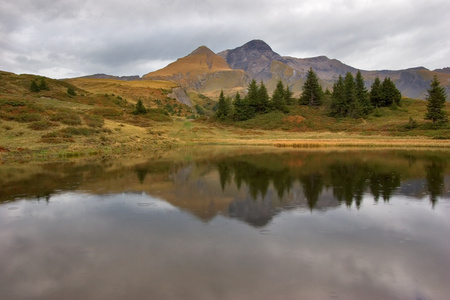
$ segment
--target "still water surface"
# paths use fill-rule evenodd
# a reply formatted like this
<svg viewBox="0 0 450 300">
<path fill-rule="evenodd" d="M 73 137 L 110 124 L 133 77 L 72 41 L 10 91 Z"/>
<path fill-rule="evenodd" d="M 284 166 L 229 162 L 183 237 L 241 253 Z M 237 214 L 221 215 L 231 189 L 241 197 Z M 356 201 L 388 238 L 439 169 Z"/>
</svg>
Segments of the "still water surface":
<svg viewBox="0 0 450 300">
<path fill-rule="evenodd" d="M 450 298 L 450 152 L 371 151 L 367 152 L 345 151 L 320 153 L 296 151 L 283 153 L 231 154 L 199 159 L 190 158 L 183 161 L 151 160 L 137 163 L 101 162 L 81 164 L 72 163 L 6 167 L 0 169 L 0 299 L 297 299 L 426 299 L 445 300 Z"/>
</svg>

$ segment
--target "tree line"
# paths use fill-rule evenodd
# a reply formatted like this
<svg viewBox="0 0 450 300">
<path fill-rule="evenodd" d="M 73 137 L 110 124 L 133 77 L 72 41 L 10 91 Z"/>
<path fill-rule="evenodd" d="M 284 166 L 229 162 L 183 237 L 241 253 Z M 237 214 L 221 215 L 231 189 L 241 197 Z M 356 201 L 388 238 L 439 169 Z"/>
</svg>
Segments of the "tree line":
<svg viewBox="0 0 450 300">
<path fill-rule="evenodd" d="M 338 80 L 334 83 L 332 92 L 324 91 L 315 72 L 311 67 L 306 76 L 301 96 L 296 100 L 288 86 L 284 86 L 280 79 L 270 98 L 266 87 L 262 81 L 258 84 L 254 79 L 249 84 L 246 95 L 242 98 L 238 92 L 233 99 L 224 95 L 221 91 L 215 115 L 218 120 L 225 120 L 244 121 L 252 118 L 259 114 L 264 114 L 276 110 L 289 114 L 289 106 L 296 104 L 317 107 L 323 106 L 326 98 L 328 98 L 327 105 L 330 116 L 337 118 L 349 117 L 354 118 L 365 118 L 375 110 L 382 107 L 396 107 L 401 105 L 402 95 L 391 78 L 386 77 L 382 82 L 377 75 L 369 91 L 365 86 L 365 80 L 359 70 L 354 77 L 349 71 L 344 77 L 339 75 Z M 427 113 L 425 118 L 434 121 L 432 123 L 447 122 L 447 117 L 444 109 L 446 97 L 444 88 L 440 86 L 439 79 L 435 76 L 428 91 L 427 102 Z"/>
<path fill-rule="evenodd" d="M 255 80 L 252 80 L 249 85 L 247 94 L 243 99 L 237 91 L 234 99 L 228 98 L 225 97 L 223 91 L 221 91 L 215 116 L 220 120 L 224 120 L 230 118 L 236 121 L 242 121 L 250 119 L 254 117 L 258 114 L 262 114 L 277 110 L 287 114 L 290 108 L 287 106 L 295 103 L 295 99 L 293 98 L 293 94 L 288 87 L 284 87 L 282 80 L 278 81 L 276 88 L 270 98 L 266 87 L 262 81 L 258 85 Z"/>
</svg>

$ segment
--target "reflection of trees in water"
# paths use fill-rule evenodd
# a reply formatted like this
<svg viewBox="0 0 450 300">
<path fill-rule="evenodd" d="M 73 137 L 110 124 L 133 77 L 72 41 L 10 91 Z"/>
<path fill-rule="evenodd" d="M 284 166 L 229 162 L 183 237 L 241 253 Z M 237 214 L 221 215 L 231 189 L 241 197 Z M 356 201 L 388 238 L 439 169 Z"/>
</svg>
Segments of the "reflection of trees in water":
<svg viewBox="0 0 450 300">
<path fill-rule="evenodd" d="M 267 193 L 271 182 L 272 182 L 277 191 L 280 198 L 292 187 L 293 180 L 289 175 L 289 169 L 285 168 L 281 170 L 276 171 L 258 167 L 246 162 L 236 161 L 222 161 L 216 164 L 220 177 L 221 186 L 224 191 L 226 185 L 232 183 L 232 177 L 234 178 L 234 182 L 239 190 L 243 182 L 247 185 L 251 196 L 254 200 L 260 195 L 264 198 Z"/>
<path fill-rule="evenodd" d="M 341 163 L 334 163 L 329 168 L 330 183 L 333 189 L 333 194 L 339 202 L 345 202 L 347 206 L 351 206 L 354 199 L 357 206 L 360 206 L 367 183 L 367 179 L 369 172 L 367 165 L 358 163 L 349 164 Z"/>
<path fill-rule="evenodd" d="M 428 190 L 431 203 L 432 203 L 433 208 L 437 202 L 437 197 L 441 195 L 443 190 L 444 185 L 445 167 L 446 165 L 444 161 L 438 159 L 434 159 L 425 167 L 426 171 L 427 190 Z"/>
<path fill-rule="evenodd" d="M 272 184 L 280 200 L 290 191 L 296 180 L 300 183 L 309 208 L 314 209 L 317 205 L 324 188 L 331 187 L 335 198 L 349 206 L 355 205 L 359 208 L 363 200 L 364 193 L 369 192 L 374 196 L 374 200 L 378 201 L 380 197 L 387 203 L 395 191 L 401 184 L 401 178 L 399 172 L 386 170 L 379 170 L 379 166 L 363 162 L 336 162 L 324 167 L 322 171 L 314 171 L 308 172 L 297 169 L 293 171 L 287 167 L 280 167 L 275 170 L 243 161 L 231 160 L 224 160 L 217 163 L 216 166 L 219 172 L 222 189 L 234 182 L 239 189 L 244 182 L 247 186 L 251 197 L 256 200 L 260 194 L 264 198 L 268 191 L 270 184 Z M 434 181 L 440 188 L 430 185 L 430 189 L 437 192 L 431 194 L 440 193 L 443 182 L 444 167 L 437 169 L 432 164 L 429 169 L 441 175 L 440 182 Z M 433 172 L 429 176 L 435 176 Z"/>
<path fill-rule="evenodd" d="M 374 199 L 377 203 L 381 195 L 385 203 L 389 201 L 391 196 L 396 189 L 401 185 L 401 181 L 400 176 L 397 172 L 387 172 L 385 173 L 372 173 L 369 178 L 370 182 L 369 187 L 370 185 L 370 191 L 374 197 Z"/>
<path fill-rule="evenodd" d="M 318 173 L 311 173 L 300 177 L 299 179 L 302 185 L 304 194 L 307 200 L 308 206 L 311 210 L 315 207 L 319 199 L 319 197 L 321 193 L 324 186 L 324 180 L 322 175 Z"/>
</svg>

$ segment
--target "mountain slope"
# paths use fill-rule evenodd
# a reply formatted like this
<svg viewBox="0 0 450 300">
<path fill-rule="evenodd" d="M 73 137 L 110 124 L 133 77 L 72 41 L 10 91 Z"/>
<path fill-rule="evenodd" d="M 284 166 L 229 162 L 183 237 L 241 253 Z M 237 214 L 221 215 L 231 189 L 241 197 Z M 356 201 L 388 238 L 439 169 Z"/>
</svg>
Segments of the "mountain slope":
<svg viewBox="0 0 450 300">
<path fill-rule="evenodd" d="M 273 82 L 280 79 L 291 88 L 294 93 L 300 93 L 307 72 L 311 68 L 315 71 L 319 78 L 323 87 L 331 89 L 334 82 L 338 80 L 339 75 L 344 76 L 348 72 L 356 74 L 358 69 L 347 65 L 335 59 L 330 59 L 325 56 L 321 56 L 309 58 L 298 58 L 285 56 L 281 56 L 275 52 L 264 42 L 260 40 L 253 40 L 237 48 L 220 52 L 219 55 L 226 59 L 229 65 L 233 68 L 243 69 L 251 79 L 262 80 L 270 87 L 274 86 Z M 365 79 L 367 88 L 369 88 L 377 75 L 382 80 L 386 77 L 390 77 L 397 85 L 403 96 L 413 98 L 424 99 L 430 81 L 434 75 L 438 76 L 441 82 L 446 89 L 448 95 L 450 92 L 450 75 L 449 68 L 440 69 L 432 71 L 422 67 L 393 71 L 388 70 L 374 71 L 370 71 L 360 70 Z M 286 76 L 286 68 L 291 68 L 290 76 Z M 287 67 L 279 68 L 273 66 L 287 65 Z"/>
<path fill-rule="evenodd" d="M 141 78 L 145 80 L 168 80 L 176 82 L 186 89 L 195 91 L 207 94 L 211 93 L 216 94 L 222 90 L 229 90 L 240 89 L 247 85 L 248 79 L 244 71 L 232 69 L 224 59 L 206 47 L 201 46 L 187 56 L 179 59 L 162 69 L 146 74 Z"/>
<path fill-rule="evenodd" d="M 261 40 L 254 40 L 234 49 L 229 49 L 216 54 L 205 46 L 200 47 L 187 56 L 179 59 L 162 69 L 144 75 L 142 79 L 159 80 L 167 80 L 175 82 L 188 91 L 193 91 L 217 98 L 221 90 L 230 95 L 236 92 L 245 92 L 251 79 L 264 82 L 270 93 L 274 90 L 279 79 L 293 91 L 295 96 L 300 95 L 307 72 L 311 68 L 316 72 L 324 89 L 331 89 L 338 77 L 350 72 L 355 75 L 358 70 L 335 59 L 330 59 L 325 56 L 306 58 L 299 58 L 282 56 L 272 50 L 268 44 Z M 360 70 L 365 80 L 368 90 L 377 76 L 382 80 L 386 77 L 390 77 L 394 81 L 404 97 L 425 99 L 427 89 L 433 76 L 437 75 L 449 95 L 450 93 L 450 73 L 447 68 L 431 71 L 422 67 L 395 71 L 389 70 L 370 71 Z"/>
</svg>

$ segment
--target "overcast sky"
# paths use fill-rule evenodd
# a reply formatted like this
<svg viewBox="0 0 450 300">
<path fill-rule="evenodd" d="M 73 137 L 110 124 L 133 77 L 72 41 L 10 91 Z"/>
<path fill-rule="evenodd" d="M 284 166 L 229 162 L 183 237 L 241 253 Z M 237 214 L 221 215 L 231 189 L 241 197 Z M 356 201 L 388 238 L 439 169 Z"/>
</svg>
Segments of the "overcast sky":
<svg viewBox="0 0 450 300">
<path fill-rule="evenodd" d="M 1 0 L 0 5 L 0 70 L 21 73 L 39 74 L 55 78 L 74 77 L 98 73 L 117 75 L 142 75 L 163 67 L 176 59 L 187 55 L 201 45 L 205 45 L 215 52 L 238 47 L 253 39 L 263 39 L 280 55 L 304 58 L 322 55 L 339 60 L 356 68 L 365 70 L 386 69 L 399 69 L 421 66 L 431 69 L 450 67 L 450 0 L 221 0 L 60 0 Z"/>
</svg>

